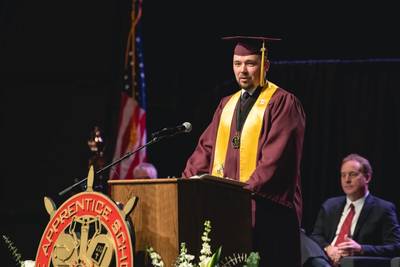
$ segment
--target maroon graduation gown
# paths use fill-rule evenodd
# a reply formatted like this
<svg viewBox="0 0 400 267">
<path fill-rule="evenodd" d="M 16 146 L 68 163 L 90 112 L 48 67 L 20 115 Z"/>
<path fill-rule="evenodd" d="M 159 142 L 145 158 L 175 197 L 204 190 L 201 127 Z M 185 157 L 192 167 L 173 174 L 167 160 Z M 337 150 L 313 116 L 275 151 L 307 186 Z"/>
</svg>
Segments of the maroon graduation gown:
<svg viewBox="0 0 400 267">
<path fill-rule="evenodd" d="M 301 181 L 300 178 L 300 166 L 303 144 L 303 140 L 305 128 L 305 114 L 302 106 L 299 100 L 292 94 L 279 87 L 270 100 L 264 115 L 264 120 L 259 139 L 256 168 L 248 180 L 248 188 L 259 195 L 279 204 L 291 208 L 295 208 L 299 222 L 301 221 L 302 211 Z M 202 134 L 194 151 L 188 160 L 185 169 L 182 174 L 183 178 L 206 173 L 211 173 L 214 153 L 215 142 L 221 113 L 230 96 L 223 98 L 215 112 L 212 121 Z M 233 148 L 231 142 L 228 146 L 224 169 L 224 176 L 234 179 L 239 179 L 239 150 Z M 236 114 L 234 114 L 231 127 L 231 131 L 229 140 L 232 140 L 236 130 Z"/>
</svg>

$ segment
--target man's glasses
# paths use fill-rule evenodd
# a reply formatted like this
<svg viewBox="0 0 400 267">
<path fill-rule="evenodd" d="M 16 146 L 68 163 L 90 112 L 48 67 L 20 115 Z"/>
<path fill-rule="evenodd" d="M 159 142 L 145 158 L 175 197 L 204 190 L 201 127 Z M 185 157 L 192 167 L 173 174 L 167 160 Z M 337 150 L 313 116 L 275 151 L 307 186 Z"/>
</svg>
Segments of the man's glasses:
<svg viewBox="0 0 400 267">
<path fill-rule="evenodd" d="M 351 179 L 357 178 L 361 173 L 362 172 L 355 171 L 352 171 L 348 172 L 341 172 L 340 175 L 343 180 L 345 178 L 348 177 Z"/>
</svg>

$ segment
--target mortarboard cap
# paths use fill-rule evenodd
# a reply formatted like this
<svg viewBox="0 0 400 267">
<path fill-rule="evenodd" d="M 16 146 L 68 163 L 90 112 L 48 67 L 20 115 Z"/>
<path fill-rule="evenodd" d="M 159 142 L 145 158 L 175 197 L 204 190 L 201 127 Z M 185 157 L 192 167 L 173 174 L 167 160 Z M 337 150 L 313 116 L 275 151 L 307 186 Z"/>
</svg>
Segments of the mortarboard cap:
<svg viewBox="0 0 400 267">
<path fill-rule="evenodd" d="M 260 81 L 260 85 L 263 86 L 264 84 L 264 61 L 267 55 L 266 43 L 272 41 L 280 41 L 280 38 L 263 37 L 257 36 L 231 36 L 229 37 L 224 37 L 221 39 L 235 42 L 234 55 L 244 56 L 248 55 L 252 55 L 256 54 L 261 55 L 261 60 Z"/>
<path fill-rule="evenodd" d="M 234 54 L 239 55 L 244 55 L 261 54 L 262 52 L 262 48 L 264 47 L 265 48 L 267 42 L 274 41 L 279 41 L 282 39 L 278 38 L 263 37 L 255 36 L 232 36 L 228 37 L 224 37 L 221 39 L 235 42 L 235 45 Z"/>
</svg>

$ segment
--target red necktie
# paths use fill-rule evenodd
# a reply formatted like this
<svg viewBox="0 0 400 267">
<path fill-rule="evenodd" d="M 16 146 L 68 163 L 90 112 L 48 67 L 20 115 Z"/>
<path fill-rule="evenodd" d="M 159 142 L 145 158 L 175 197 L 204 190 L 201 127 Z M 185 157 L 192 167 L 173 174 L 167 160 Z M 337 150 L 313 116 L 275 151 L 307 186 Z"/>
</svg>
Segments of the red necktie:
<svg viewBox="0 0 400 267">
<path fill-rule="evenodd" d="M 347 234 L 349 238 L 351 235 L 351 228 L 352 220 L 354 216 L 355 212 L 355 209 L 353 204 L 350 204 L 349 208 L 350 210 L 342 225 L 337 239 L 335 243 L 335 246 L 345 241 L 345 235 Z"/>
</svg>

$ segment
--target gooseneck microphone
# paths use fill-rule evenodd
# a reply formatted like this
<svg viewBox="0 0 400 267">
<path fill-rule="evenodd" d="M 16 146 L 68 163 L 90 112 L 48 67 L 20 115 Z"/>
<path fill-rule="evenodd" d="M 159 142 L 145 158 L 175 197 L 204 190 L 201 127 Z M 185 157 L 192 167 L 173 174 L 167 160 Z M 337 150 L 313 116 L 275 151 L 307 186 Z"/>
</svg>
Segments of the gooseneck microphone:
<svg viewBox="0 0 400 267">
<path fill-rule="evenodd" d="M 192 130 L 192 126 L 190 122 L 184 122 L 184 123 L 175 127 L 164 128 L 159 131 L 153 133 L 152 136 L 153 138 L 156 137 L 172 136 L 181 133 L 188 133 Z"/>
<path fill-rule="evenodd" d="M 127 153 L 123 156 L 117 160 L 114 161 L 105 166 L 101 169 L 95 172 L 96 176 L 97 175 L 109 169 L 115 165 L 146 147 L 163 139 L 170 137 L 179 133 L 189 133 L 192 129 L 192 125 L 188 122 L 184 122 L 183 124 L 175 127 L 168 128 L 164 128 L 152 134 L 152 139 L 148 142 L 145 144 L 140 146 L 133 151 Z M 88 179 L 87 177 L 83 179 L 68 187 L 59 193 L 60 196 L 86 181 Z"/>
</svg>

